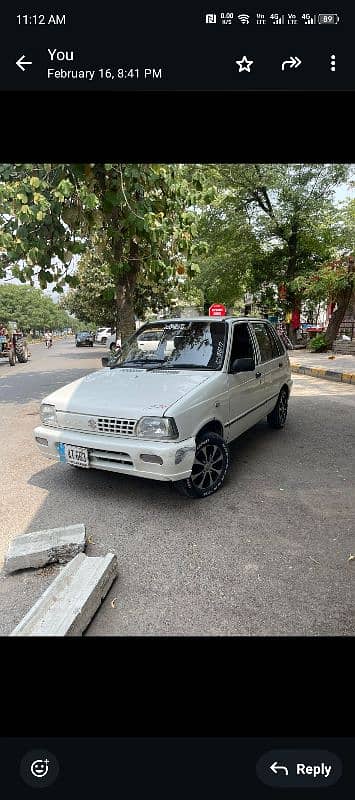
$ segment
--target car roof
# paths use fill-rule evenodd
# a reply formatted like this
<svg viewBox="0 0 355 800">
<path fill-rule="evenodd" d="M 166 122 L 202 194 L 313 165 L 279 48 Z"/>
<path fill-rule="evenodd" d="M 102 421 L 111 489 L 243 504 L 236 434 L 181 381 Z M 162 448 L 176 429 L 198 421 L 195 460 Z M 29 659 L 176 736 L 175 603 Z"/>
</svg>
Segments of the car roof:
<svg viewBox="0 0 355 800">
<path fill-rule="evenodd" d="M 259 317 L 226 315 L 222 317 L 202 316 L 181 317 L 161 319 L 153 320 L 147 323 L 144 323 L 144 325 L 149 324 L 166 324 L 176 322 L 189 322 L 206 321 L 210 322 L 212 321 L 216 322 L 221 321 L 221 322 L 230 321 L 239 321 L 246 322 L 244 321 L 259 322 L 270 322 L 269 320 Z"/>
</svg>

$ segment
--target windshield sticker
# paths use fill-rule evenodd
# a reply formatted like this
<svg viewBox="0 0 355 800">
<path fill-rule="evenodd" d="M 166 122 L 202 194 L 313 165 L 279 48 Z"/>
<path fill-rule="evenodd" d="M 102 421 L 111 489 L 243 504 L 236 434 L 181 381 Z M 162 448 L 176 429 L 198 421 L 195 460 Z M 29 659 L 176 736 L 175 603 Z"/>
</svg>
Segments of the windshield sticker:
<svg viewBox="0 0 355 800">
<path fill-rule="evenodd" d="M 167 409 L 169 404 L 165 403 L 154 403 L 148 406 L 147 405 L 147 409 L 151 409 L 155 408 L 160 409 Z"/>
</svg>

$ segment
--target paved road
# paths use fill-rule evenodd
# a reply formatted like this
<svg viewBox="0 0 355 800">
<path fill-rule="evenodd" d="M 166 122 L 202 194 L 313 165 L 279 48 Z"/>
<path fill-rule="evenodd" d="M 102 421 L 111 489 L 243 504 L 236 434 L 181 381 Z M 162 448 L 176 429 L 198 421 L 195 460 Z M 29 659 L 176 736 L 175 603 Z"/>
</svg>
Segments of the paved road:
<svg viewBox="0 0 355 800">
<path fill-rule="evenodd" d="M 194 501 L 180 497 L 166 484 L 96 471 L 82 471 L 45 460 L 32 443 L 32 429 L 37 424 L 39 401 L 50 391 L 99 367 L 103 348 L 76 350 L 72 341 L 57 343 L 48 353 L 41 345 L 33 346 L 31 362 L 11 368 L 0 362 L 0 405 L 1 461 L 3 477 L 0 486 L 0 560 L 13 534 L 84 521 L 91 540 L 87 554 L 118 553 L 119 577 L 85 635 L 354 635 L 352 587 L 355 561 L 348 561 L 349 554 L 355 552 L 354 431 L 355 387 L 296 375 L 287 426 L 283 431 L 272 431 L 263 421 L 232 445 L 232 468 L 223 490 L 207 500 Z M 8 634 L 59 571 L 55 566 L 36 571 L 26 571 L 7 577 L 0 575 L 0 633 Z"/>
</svg>

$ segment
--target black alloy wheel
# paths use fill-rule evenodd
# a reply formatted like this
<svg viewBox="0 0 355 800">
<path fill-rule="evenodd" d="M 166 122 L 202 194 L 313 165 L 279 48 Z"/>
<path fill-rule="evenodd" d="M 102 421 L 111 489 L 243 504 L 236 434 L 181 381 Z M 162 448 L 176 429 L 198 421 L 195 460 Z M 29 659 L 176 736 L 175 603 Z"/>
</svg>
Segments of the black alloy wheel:
<svg viewBox="0 0 355 800">
<path fill-rule="evenodd" d="M 203 498 L 214 494 L 222 485 L 225 479 L 230 463 L 228 447 L 222 437 L 213 432 L 206 432 L 197 443 L 195 458 L 190 477 L 184 480 L 176 482 L 175 486 L 179 493 L 194 498 Z"/>
<path fill-rule="evenodd" d="M 288 409 L 288 394 L 287 390 L 284 386 L 280 392 L 276 405 L 273 411 L 267 416 L 267 420 L 270 426 L 275 429 L 280 429 L 284 427 L 286 421 Z"/>
</svg>

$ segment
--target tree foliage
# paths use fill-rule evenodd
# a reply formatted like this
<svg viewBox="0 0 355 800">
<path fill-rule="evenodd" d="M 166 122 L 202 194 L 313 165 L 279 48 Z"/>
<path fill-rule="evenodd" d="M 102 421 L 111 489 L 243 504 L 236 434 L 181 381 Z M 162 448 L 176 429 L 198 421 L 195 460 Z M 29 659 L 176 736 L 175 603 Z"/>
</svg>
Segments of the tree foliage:
<svg viewBox="0 0 355 800">
<path fill-rule="evenodd" d="M 50 297 L 44 295 L 41 290 L 30 286 L 24 286 L 12 284 L 9 284 L 0 286 L 0 321 L 7 326 L 10 321 L 16 322 L 18 326 L 26 332 L 32 329 L 41 330 L 48 328 L 62 330 L 68 327 L 73 327 L 75 323 L 64 310 L 54 303 Z"/>
<path fill-rule="evenodd" d="M 282 283 L 286 288 L 285 311 L 296 307 L 307 298 L 306 285 L 296 280 L 309 276 L 343 252 L 354 249 L 354 201 L 343 210 L 334 206 L 333 195 L 336 188 L 348 178 L 349 166 L 339 164 L 217 164 L 213 165 L 113 164 L 0 164 L 0 278 L 9 270 L 24 283 L 38 280 L 42 289 L 50 283 L 61 293 L 66 283 L 74 289 L 80 284 L 80 291 L 70 291 L 66 301 L 76 314 L 103 324 L 114 316 L 124 338 L 134 329 L 134 314 L 140 317 L 142 310 L 168 306 L 174 294 L 201 297 L 208 303 L 219 301 L 231 306 L 247 289 L 271 303 L 277 301 L 277 287 Z M 73 275 L 73 262 L 78 255 L 81 260 L 79 271 Z M 184 282 L 179 284 L 179 275 L 184 275 Z"/>
<path fill-rule="evenodd" d="M 277 288 L 282 283 L 286 288 L 287 294 L 283 304 L 285 311 L 297 307 L 302 300 L 295 279 L 310 272 L 333 257 L 339 248 L 343 247 L 349 236 L 349 227 L 342 213 L 332 203 L 335 188 L 345 180 L 349 173 L 348 165 L 238 164 L 223 164 L 210 166 L 210 178 L 217 187 L 217 196 L 211 208 L 203 211 L 200 226 L 210 247 L 208 257 L 201 265 L 201 275 L 198 279 L 205 285 L 208 293 L 211 286 L 221 302 L 230 300 L 231 292 L 241 292 L 243 288 L 259 294 L 261 301 L 276 302 Z"/>
<path fill-rule="evenodd" d="M 80 320 L 90 319 L 96 325 L 119 327 L 119 316 L 116 299 L 115 281 L 110 268 L 99 236 L 96 245 L 81 257 L 76 271 L 77 287 L 71 289 L 63 298 L 63 307 L 76 316 Z M 132 300 L 132 304 L 135 315 L 140 319 L 144 318 L 147 313 L 151 312 L 155 313 L 170 305 L 178 284 L 178 274 L 172 275 L 167 279 L 149 276 L 143 264 L 135 285 Z"/>
<path fill-rule="evenodd" d="M 31 281 L 36 273 L 42 287 L 54 281 L 56 291 L 62 291 L 65 281 L 74 286 L 78 281 L 70 272 L 73 256 L 89 250 L 100 231 L 105 262 L 114 282 L 115 297 L 123 335 L 129 334 L 134 326 L 132 299 L 139 275 L 144 269 L 146 281 L 151 285 L 175 275 L 177 265 L 183 261 L 190 276 L 194 271 L 194 260 L 201 251 L 202 243 L 193 242 L 197 232 L 193 207 L 203 190 L 200 174 L 191 174 L 189 182 L 184 176 L 183 166 L 177 165 L 141 164 L 94 164 L 18 164 L 1 166 L 0 201 L 1 228 L 0 247 L 2 270 L 11 267 L 13 274 L 23 281 Z"/>
</svg>

